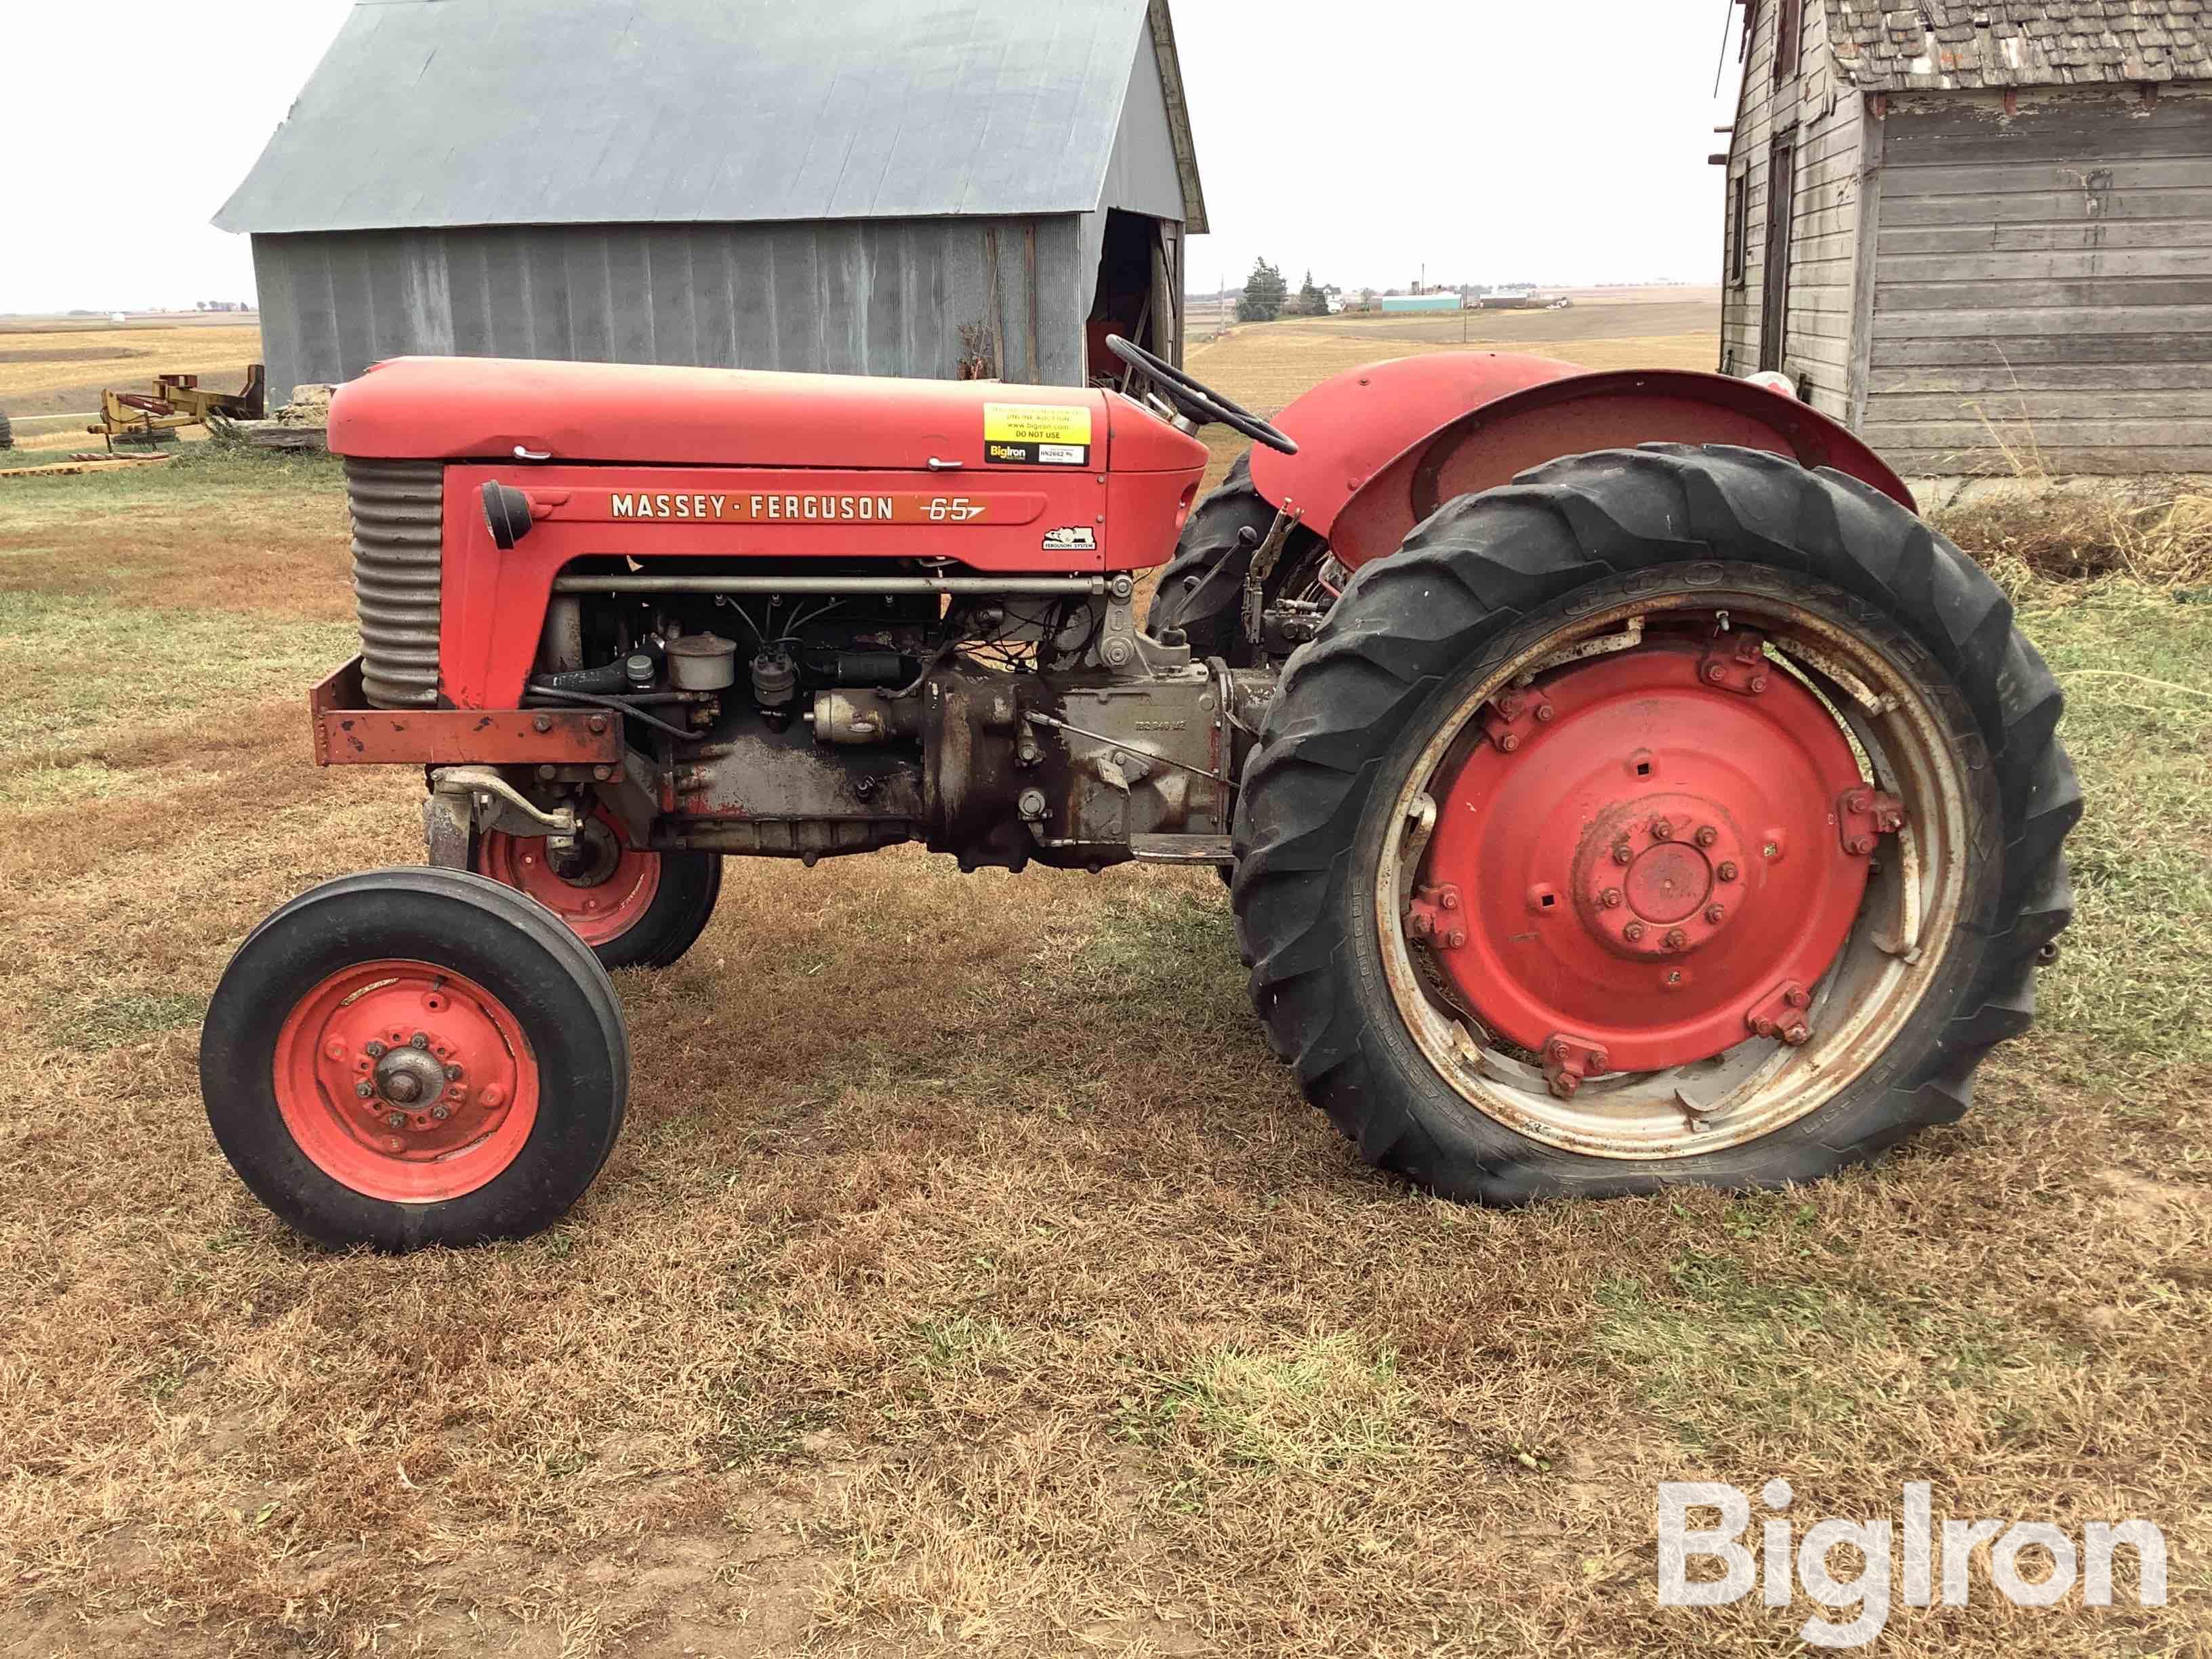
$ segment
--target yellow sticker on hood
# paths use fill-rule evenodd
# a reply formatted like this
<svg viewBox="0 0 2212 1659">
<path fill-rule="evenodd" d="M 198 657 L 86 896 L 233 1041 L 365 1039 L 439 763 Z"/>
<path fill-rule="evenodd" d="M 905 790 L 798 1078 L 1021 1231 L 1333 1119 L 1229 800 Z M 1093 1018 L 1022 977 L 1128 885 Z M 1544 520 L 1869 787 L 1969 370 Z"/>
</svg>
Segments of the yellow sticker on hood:
<svg viewBox="0 0 2212 1659">
<path fill-rule="evenodd" d="M 1091 441 L 1091 410 L 1086 405 L 1048 405 L 988 403 L 984 404 L 984 436 L 986 441 L 1020 444 L 1089 445 Z"/>
</svg>

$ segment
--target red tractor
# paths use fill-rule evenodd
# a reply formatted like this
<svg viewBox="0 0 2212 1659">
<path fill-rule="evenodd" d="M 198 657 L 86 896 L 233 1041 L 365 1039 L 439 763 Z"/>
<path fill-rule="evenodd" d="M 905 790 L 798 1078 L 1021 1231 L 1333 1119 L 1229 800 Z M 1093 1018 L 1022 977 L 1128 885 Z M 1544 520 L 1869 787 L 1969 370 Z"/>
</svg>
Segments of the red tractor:
<svg viewBox="0 0 2212 1659">
<path fill-rule="evenodd" d="M 963 866 L 1212 865 L 1228 875 L 1252 996 L 1273 1047 L 1368 1160 L 1445 1194 L 1494 1202 L 1813 1179 L 1964 1112 L 1982 1055 L 2030 1023 L 2033 980 L 2071 909 L 2061 842 L 2080 811 L 2053 680 L 1990 580 L 1922 521 L 1896 476 L 1845 430 L 1785 396 L 1718 375 L 1588 373 L 1532 357 L 1454 352 L 1374 365 L 1318 386 L 1270 423 L 1118 339 L 1146 393 L 563 363 L 404 359 L 342 390 L 329 434 L 346 461 L 362 653 L 311 695 L 318 761 L 422 766 L 428 863 L 331 880 L 278 909 L 243 943 L 214 994 L 200 1050 L 204 1097 L 222 1148 L 264 1202 L 313 1238 L 397 1249 L 530 1234 L 567 1212 L 602 1167 L 624 1115 L 626 1035 L 607 968 L 672 963 L 709 920 L 725 854 L 823 858 L 918 840 Z M 1203 422 L 1225 422 L 1257 445 L 1197 511 Z M 1134 577 L 1175 550 L 1146 617 Z"/>
</svg>

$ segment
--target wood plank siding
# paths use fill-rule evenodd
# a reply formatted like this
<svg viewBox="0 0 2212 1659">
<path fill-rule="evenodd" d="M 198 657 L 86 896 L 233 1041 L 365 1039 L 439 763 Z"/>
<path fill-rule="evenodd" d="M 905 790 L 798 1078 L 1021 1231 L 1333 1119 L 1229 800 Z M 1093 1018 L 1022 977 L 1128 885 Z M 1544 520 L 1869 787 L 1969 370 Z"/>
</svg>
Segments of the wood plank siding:
<svg viewBox="0 0 2212 1659">
<path fill-rule="evenodd" d="M 2010 114 L 1999 92 L 1897 93 L 1887 99 L 1871 310 L 1862 322 L 1870 344 L 1860 430 L 1901 471 L 1926 474 L 2006 472 L 2027 464 L 2054 474 L 2195 471 L 2212 469 L 2212 88 L 2200 83 L 2164 88 L 2154 104 L 2131 87 L 2051 88 L 2017 94 Z"/>
<path fill-rule="evenodd" d="M 1863 99 L 1837 79 L 1828 48 L 1826 9 L 1820 0 L 1756 0 L 1745 64 L 1744 84 L 1730 143 L 1720 369 L 1742 375 L 1778 355 L 1778 369 L 1805 391 L 1814 407 L 1842 419 L 1850 412 L 1852 299 L 1857 247 Z M 1767 250 L 1773 231 L 1786 224 L 1788 261 L 1779 353 L 1769 351 Z M 1771 200 L 1778 139 L 1787 143 L 1789 202 Z M 1798 31 L 1799 48 L 1794 62 L 1777 62 L 1778 40 L 1786 20 Z M 1739 251 L 1734 245 L 1740 228 L 1748 245 Z M 1741 190 L 1743 211 L 1734 210 Z"/>
</svg>

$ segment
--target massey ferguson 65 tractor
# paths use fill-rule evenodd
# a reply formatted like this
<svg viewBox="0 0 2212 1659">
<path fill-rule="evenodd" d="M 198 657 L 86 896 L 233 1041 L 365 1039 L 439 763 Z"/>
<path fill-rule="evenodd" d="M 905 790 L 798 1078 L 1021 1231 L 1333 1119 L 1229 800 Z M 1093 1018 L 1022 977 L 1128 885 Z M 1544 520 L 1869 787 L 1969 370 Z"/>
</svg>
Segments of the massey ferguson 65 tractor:
<svg viewBox="0 0 2212 1659">
<path fill-rule="evenodd" d="M 1920 519 L 1898 477 L 1848 432 L 1784 394 L 1712 374 L 1583 372 L 1534 357 L 1445 352 L 1355 370 L 1262 421 L 1158 358 L 1117 339 L 1146 398 L 1094 390 L 538 362 L 399 359 L 339 392 L 329 436 L 346 460 L 362 653 L 311 695 L 317 760 L 424 768 L 428 863 L 331 880 L 278 909 L 245 939 L 213 997 L 200 1051 L 204 1100 L 222 1151 L 266 1205 L 313 1238 L 397 1249 L 530 1234 L 567 1212 L 601 1169 L 625 1111 L 627 1039 L 608 969 L 672 963 L 708 921 L 726 854 L 823 859 L 915 841 L 975 866 L 1205 864 L 1232 876 L 1236 929 L 1270 1045 L 1368 1160 L 1444 1194 L 1496 1202 L 1813 1179 L 1966 1110 L 1977 1063 L 2032 1018 L 2033 973 L 2070 914 L 2062 842 L 2081 802 L 2057 732 L 2060 692 L 1996 586 Z M 1196 511 L 1209 421 L 1256 443 Z M 1146 614 L 1135 577 L 1173 556 Z"/>
</svg>

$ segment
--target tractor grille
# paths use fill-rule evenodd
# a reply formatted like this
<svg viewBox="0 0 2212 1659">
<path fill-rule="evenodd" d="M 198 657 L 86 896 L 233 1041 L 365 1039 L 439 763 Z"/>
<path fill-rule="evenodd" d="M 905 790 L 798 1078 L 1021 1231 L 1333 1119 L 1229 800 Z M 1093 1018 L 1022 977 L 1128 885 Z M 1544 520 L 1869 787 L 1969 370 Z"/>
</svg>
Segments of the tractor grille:
<svg viewBox="0 0 2212 1659">
<path fill-rule="evenodd" d="M 377 708 L 433 707 L 438 700 L 441 592 L 442 465 L 437 461 L 346 460 L 345 468 L 352 524 L 353 577 L 362 646 L 363 680 L 368 702 Z"/>
</svg>

